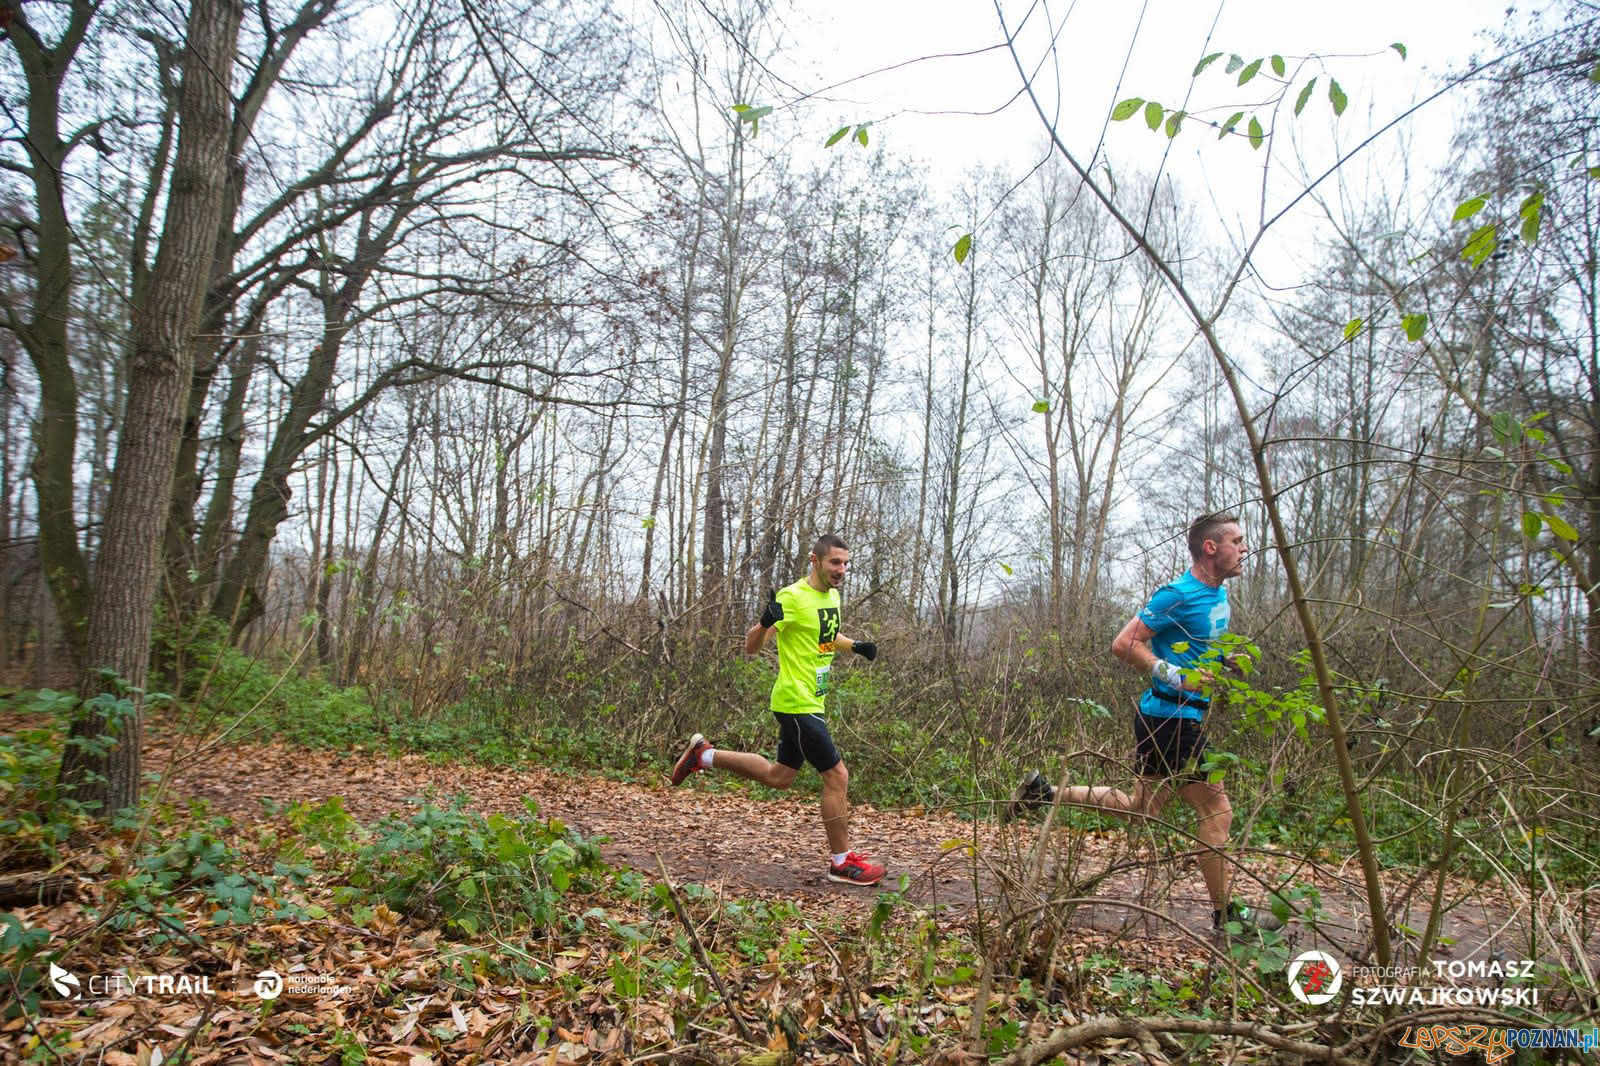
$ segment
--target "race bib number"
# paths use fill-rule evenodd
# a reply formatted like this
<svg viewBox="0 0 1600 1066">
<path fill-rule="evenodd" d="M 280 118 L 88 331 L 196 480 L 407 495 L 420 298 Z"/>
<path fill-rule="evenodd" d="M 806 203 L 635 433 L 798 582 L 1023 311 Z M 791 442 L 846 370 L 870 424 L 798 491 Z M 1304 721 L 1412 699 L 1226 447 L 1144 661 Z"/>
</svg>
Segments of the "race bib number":
<svg viewBox="0 0 1600 1066">
<path fill-rule="evenodd" d="M 831 666 L 816 667 L 816 680 L 815 695 L 819 697 L 826 695 L 828 689 Z"/>
</svg>

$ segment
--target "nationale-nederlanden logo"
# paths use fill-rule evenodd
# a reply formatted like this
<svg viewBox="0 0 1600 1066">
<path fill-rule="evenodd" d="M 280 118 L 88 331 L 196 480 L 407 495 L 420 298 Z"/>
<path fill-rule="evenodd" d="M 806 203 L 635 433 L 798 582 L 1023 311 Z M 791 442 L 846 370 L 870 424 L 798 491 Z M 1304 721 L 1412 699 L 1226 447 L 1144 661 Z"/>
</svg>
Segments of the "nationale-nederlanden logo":
<svg viewBox="0 0 1600 1066">
<path fill-rule="evenodd" d="M 282 976 L 273 969 L 266 969 L 258 973 L 254 981 L 253 988 L 256 995 L 263 1000 L 270 1001 L 275 999 L 283 992 L 284 982 Z"/>
<path fill-rule="evenodd" d="M 253 990 L 256 996 L 263 1000 L 270 1001 L 280 997 L 341 998 L 350 994 L 353 987 L 342 983 L 337 975 L 300 972 L 283 973 L 271 968 L 258 972 L 253 983 Z"/>
</svg>

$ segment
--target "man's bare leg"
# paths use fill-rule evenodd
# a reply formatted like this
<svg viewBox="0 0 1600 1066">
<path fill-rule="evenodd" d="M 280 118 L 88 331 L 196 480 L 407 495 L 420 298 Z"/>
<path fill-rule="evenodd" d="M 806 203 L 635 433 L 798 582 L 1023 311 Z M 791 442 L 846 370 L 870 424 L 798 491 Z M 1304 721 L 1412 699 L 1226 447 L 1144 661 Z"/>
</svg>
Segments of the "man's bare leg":
<svg viewBox="0 0 1600 1066">
<path fill-rule="evenodd" d="M 849 814 L 848 795 L 848 772 L 842 760 L 829 770 L 820 774 L 822 784 L 821 815 L 831 854 L 847 851 Z M 798 770 L 771 761 L 758 754 L 716 749 L 711 757 L 713 767 L 779 790 L 791 788 Z"/>
<path fill-rule="evenodd" d="M 1131 794 L 1123 790 L 1107 786 L 1070 785 L 1052 790 L 1064 804 L 1092 808 L 1128 820 L 1153 818 L 1163 810 L 1172 796 L 1171 786 L 1166 780 L 1158 778 L 1140 778 Z"/>
<path fill-rule="evenodd" d="M 1187 783 L 1178 790 L 1179 796 L 1194 809 L 1196 816 L 1196 836 L 1206 849 L 1198 861 L 1214 910 L 1225 911 L 1230 899 L 1230 869 L 1223 849 L 1228 842 L 1232 819 L 1231 804 L 1222 783 L 1202 782 Z"/>
<path fill-rule="evenodd" d="M 848 851 L 849 806 L 847 793 L 848 783 L 848 772 L 842 760 L 830 769 L 820 774 L 822 784 L 821 813 L 830 853 L 838 854 Z"/>
</svg>

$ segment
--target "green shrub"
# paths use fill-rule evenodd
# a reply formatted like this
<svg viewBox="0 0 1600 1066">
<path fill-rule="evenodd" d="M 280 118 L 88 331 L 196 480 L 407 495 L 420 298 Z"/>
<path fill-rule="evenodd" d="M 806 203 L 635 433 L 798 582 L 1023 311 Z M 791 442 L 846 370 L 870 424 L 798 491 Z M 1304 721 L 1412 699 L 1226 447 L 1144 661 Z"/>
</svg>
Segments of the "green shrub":
<svg viewBox="0 0 1600 1066">
<path fill-rule="evenodd" d="M 248 736 L 260 730 L 304 747 L 343 750 L 384 746 L 383 722 L 362 689 L 337 687 L 315 673 L 304 674 L 291 664 L 278 664 L 247 656 L 233 648 L 224 648 L 205 665 L 209 681 L 184 719 L 190 724 L 205 727 L 242 722 L 236 735 Z"/>
<path fill-rule="evenodd" d="M 6 709 L 43 718 L 39 725 L 0 736 L 0 869 L 50 864 L 59 859 L 61 845 L 88 821 L 86 806 L 58 789 L 57 778 L 63 748 L 69 744 L 101 754 L 114 742 L 114 733 L 134 706 L 126 696 L 102 695 L 90 700 L 89 707 L 105 715 L 110 732 L 102 736 L 69 738 L 69 727 L 80 702 L 74 694 L 43 690 L 7 701 Z"/>
<path fill-rule="evenodd" d="M 108 883 L 105 923 L 114 930 L 131 931 L 152 920 L 157 928 L 149 934 L 152 945 L 188 936 L 181 895 L 200 892 L 214 925 L 246 925 L 260 921 L 304 917 L 302 908 L 282 896 L 287 884 L 304 885 L 312 871 L 308 865 L 279 861 L 269 875 L 254 870 L 244 856 L 226 841 L 232 825 L 224 818 L 202 819 L 191 812 L 178 833 L 168 836 L 158 830 L 150 832 L 129 873 Z M 168 812 L 145 813 L 147 817 L 174 824 L 178 820 Z"/>
<path fill-rule="evenodd" d="M 19 918 L 8 912 L 0 912 L 0 982 L 0 986 L 18 992 L 0 1011 L 0 1018 L 9 1020 L 22 1014 L 37 1015 L 47 960 L 39 957 L 51 938 L 46 929 L 25 927 Z"/>
<path fill-rule="evenodd" d="M 560 821 L 538 819 L 537 804 L 525 798 L 526 817 L 484 816 L 466 808 L 466 796 L 459 796 L 446 808 L 422 800 L 412 815 L 389 815 L 372 827 L 373 841 L 360 849 L 349 875 L 348 903 L 375 895 L 396 911 L 428 921 L 442 921 L 450 928 L 472 937 L 486 929 L 499 932 L 555 930 L 564 918 L 560 901 L 570 888 L 606 871 L 597 846 L 567 829 Z"/>
</svg>

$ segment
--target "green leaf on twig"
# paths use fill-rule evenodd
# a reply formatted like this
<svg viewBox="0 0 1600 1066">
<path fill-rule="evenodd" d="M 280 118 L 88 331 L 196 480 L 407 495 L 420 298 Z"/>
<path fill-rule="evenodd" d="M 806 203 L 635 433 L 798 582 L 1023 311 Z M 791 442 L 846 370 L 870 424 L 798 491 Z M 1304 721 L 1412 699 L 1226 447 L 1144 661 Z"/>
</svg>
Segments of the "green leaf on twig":
<svg viewBox="0 0 1600 1066">
<path fill-rule="evenodd" d="M 1300 115 L 1310 98 L 1318 79 L 1314 76 L 1302 89 L 1297 98 L 1293 111 L 1296 116 Z"/>
<path fill-rule="evenodd" d="M 1348 104 L 1348 98 L 1335 79 L 1330 79 L 1328 93 L 1330 102 L 1336 115 L 1342 115 Z"/>
<path fill-rule="evenodd" d="M 1478 229 L 1471 235 L 1463 248 L 1463 257 L 1467 259 L 1475 266 L 1480 266 L 1496 248 L 1498 244 L 1496 228 L 1492 223 Z"/>
<path fill-rule="evenodd" d="M 1544 196 L 1543 191 L 1536 191 L 1525 199 L 1519 209 L 1519 214 L 1522 220 L 1520 231 L 1521 237 L 1526 244 L 1536 244 L 1539 236 Z"/>
<path fill-rule="evenodd" d="M 772 113 L 773 109 L 771 106 L 754 106 L 746 104 L 732 105 L 731 110 L 735 112 L 740 122 L 749 124 L 751 136 L 758 135 L 760 121 Z"/>
<path fill-rule="evenodd" d="M 1577 531 L 1566 521 L 1559 516 L 1548 513 L 1541 513 L 1540 517 L 1545 525 L 1557 536 L 1569 542 L 1576 542 L 1578 538 Z"/>
<path fill-rule="evenodd" d="M 1144 98 L 1135 97 L 1122 100 L 1114 108 L 1111 114 L 1112 121 L 1123 121 L 1133 116 L 1144 104 Z"/>
</svg>

